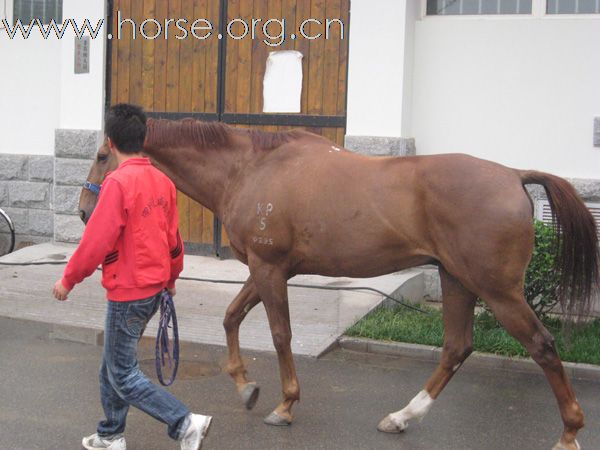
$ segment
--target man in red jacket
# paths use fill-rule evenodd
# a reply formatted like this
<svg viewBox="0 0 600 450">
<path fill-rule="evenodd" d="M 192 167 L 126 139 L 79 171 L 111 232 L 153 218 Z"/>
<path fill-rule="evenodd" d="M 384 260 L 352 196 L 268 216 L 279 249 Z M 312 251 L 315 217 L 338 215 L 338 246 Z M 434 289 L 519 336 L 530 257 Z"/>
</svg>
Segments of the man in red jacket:
<svg viewBox="0 0 600 450">
<path fill-rule="evenodd" d="M 93 273 L 102 262 L 102 284 L 107 291 L 108 304 L 105 327 L 103 358 L 100 373 L 101 400 L 106 418 L 98 424 L 97 433 L 83 439 L 82 445 L 89 450 L 103 449 L 126 450 L 126 444 L 123 436 L 128 409 L 131 404 L 167 425 L 169 437 L 181 441 L 181 450 L 198 450 L 210 424 L 211 417 L 190 413 L 187 407 L 167 391 L 153 384 L 140 370 L 137 359 L 137 344 L 148 322 L 160 306 L 160 298 L 164 289 L 175 295 L 175 282 L 183 268 L 183 246 L 178 230 L 178 213 L 176 205 L 176 190 L 172 182 L 161 172 L 152 166 L 142 153 L 146 132 L 146 118 L 141 108 L 131 105 L 122 104 L 111 107 L 106 116 L 105 129 L 111 154 L 115 157 L 119 165 L 115 171 L 108 174 L 103 182 L 97 205 L 88 222 L 78 247 L 67 265 L 62 279 L 56 282 L 52 293 L 59 300 L 65 300 L 74 286 Z"/>
</svg>

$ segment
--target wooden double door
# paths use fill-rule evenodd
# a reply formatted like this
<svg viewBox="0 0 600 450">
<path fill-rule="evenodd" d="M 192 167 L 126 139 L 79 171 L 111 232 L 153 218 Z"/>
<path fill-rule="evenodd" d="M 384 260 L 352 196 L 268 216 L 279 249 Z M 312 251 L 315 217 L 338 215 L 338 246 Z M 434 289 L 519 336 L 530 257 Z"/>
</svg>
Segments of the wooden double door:
<svg viewBox="0 0 600 450">
<path fill-rule="evenodd" d="M 281 131 L 294 128 L 306 129 L 343 145 L 346 122 L 346 104 L 350 0 L 109 0 L 109 32 L 106 85 L 107 105 L 125 102 L 138 104 L 145 108 L 149 116 L 176 119 L 191 117 L 206 121 L 221 121 L 237 127 L 249 127 L 269 131 Z M 269 52 L 294 49 L 302 53 L 303 82 L 300 114 L 263 114 L 263 80 Z M 228 239 L 218 219 L 208 210 L 179 192 L 180 231 L 189 251 L 222 256 L 228 256 Z M 195 21 L 197 27 L 194 35 L 191 27 Z"/>
</svg>

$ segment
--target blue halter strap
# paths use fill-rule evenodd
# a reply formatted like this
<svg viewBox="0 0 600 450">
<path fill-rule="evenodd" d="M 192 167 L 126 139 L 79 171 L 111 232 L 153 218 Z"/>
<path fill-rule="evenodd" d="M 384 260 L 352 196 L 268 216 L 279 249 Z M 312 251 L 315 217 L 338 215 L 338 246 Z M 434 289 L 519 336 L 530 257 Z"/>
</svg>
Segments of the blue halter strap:
<svg viewBox="0 0 600 450">
<path fill-rule="evenodd" d="M 92 183 L 88 181 L 87 181 L 83 184 L 83 188 L 88 190 L 93 193 L 93 194 L 98 195 L 100 194 L 101 188 L 102 185 Z"/>
</svg>

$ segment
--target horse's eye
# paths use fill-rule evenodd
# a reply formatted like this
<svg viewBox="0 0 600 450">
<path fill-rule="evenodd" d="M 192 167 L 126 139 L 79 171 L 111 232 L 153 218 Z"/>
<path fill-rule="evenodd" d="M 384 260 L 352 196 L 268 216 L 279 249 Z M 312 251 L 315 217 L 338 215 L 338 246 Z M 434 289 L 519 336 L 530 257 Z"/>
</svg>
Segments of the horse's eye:
<svg viewBox="0 0 600 450">
<path fill-rule="evenodd" d="M 97 161 L 99 162 L 103 162 L 107 160 L 108 156 L 109 155 L 103 155 L 99 154 L 97 157 Z"/>
</svg>

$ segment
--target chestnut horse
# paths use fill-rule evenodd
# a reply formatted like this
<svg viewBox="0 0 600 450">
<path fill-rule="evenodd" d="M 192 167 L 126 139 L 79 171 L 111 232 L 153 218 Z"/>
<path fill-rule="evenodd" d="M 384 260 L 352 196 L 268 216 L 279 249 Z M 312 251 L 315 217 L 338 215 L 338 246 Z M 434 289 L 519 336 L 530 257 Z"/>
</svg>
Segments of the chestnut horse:
<svg viewBox="0 0 600 450">
<path fill-rule="evenodd" d="M 214 212 L 222 220 L 237 258 L 249 266 L 250 276 L 227 310 L 224 322 L 229 353 L 228 369 L 248 409 L 254 406 L 259 393 L 256 383 L 249 381 L 240 353 L 238 332 L 245 315 L 261 301 L 265 307 L 279 363 L 284 399 L 264 421 L 275 426 L 291 424 L 293 404 L 299 400 L 299 387 L 290 345 L 291 333 L 286 280 L 298 274 L 318 274 L 328 276 L 373 277 L 429 263 L 438 265 L 443 291 L 444 345 L 440 363 L 422 391 L 404 408 L 383 418 L 377 429 L 394 433 L 404 430 L 410 420 L 423 417 L 471 351 L 475 299 L 482 297 L 508 332 L 520 341 L 543 370 L 555 394 L 565 428 L 555 449 L 577 449 L 576 433 L 584 424 L 584 417 L 558 355 L 552 337 L 524 300 L 524 277 L 533 249 L 532 203 L 523 185 L 532 183 L 544 185 L 556 218 L 561 287 L 558 293 L 565 312 L 576 315 L 586 312 L 598 291 L 598 242 L 593 218 L 571 185 L 559 177 L 535 171 L 522 171 L 461 154 L 413 157 L 367 157 L 342 149 L 325 138 L 303 131 L 272 133 L 236 129 L 220 123 L 205 123 L 193 120 L 173 121 L 149 119 L 144 151 L 154 165 L 172 179 L 178 189 Z M 87 181 L 100 185 L 107 171 L 117 167 L 106 145 L 101 146 Z M 96 203 L 96 194 L 84 189 L 80 201 L 80 212 L 84 220 L 90 216 Z"/>
</svg>

